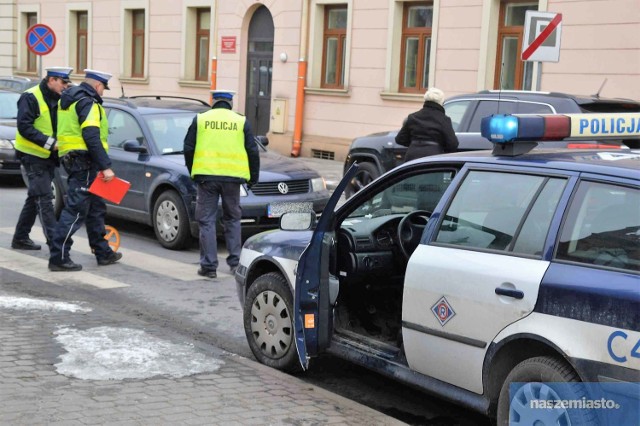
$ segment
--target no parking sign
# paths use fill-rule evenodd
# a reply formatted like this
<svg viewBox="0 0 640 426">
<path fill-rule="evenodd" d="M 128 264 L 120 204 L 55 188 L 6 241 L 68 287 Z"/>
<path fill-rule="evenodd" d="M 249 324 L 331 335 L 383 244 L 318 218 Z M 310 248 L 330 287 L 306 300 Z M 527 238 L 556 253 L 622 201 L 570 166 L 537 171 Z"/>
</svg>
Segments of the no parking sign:
<svg viewBox="0 0 640 426">
<path fill-rule="evenodd" d="M 41 56 L 49 54 L 54 49 L 56 42 L 55 34 L 49 26 L 42 24 L 35 24 L 28 29 L 26 35 L 26 41 L 28 49 L 35 54 Z"/>
</svg>

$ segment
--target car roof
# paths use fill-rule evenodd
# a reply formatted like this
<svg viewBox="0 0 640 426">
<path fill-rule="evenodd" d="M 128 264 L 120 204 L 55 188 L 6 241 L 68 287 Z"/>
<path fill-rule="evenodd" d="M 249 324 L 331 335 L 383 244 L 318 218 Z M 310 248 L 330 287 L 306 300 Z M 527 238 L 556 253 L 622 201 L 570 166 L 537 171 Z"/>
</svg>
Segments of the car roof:
<svg viewBox="0 0 640 426">
<path fill-rule="evenodd" d="M 105 107 L 114 106 L 126 107 L 137 110 L 142 115 L 163 113 L 176 112 L 201 112 L 210 109 L 210 105 L 201 100 L 183 97 L 163 96 L 136 96 L 132 97 L 110 98 L 103 98 Z"/>
<path fill-rule="evenodd" d="M 577 104 L 581 108 L 593 112 L 614 112 L 613 109 L 617 112 L 633 112 L 640 111 L 640 102 L 632 99 L 616 98 L 603 98 L 596 95 L 575 95 L 558 92 L 526 91 L 514 90 L 485 90 L 479 92 L 454 96 L 447 99 L 446 102 L 464 99 L 484 99 L 512 101 L 515 100 L 546 103 L 554 105 L 565 105 L 569 102 Z"/>
<path fill-rule="evenodd" d="M 506 165 L 543 168 L 559 170 L 602 174 L 640 180 L 640 150 L 605 150 L 551 149 L 537 149 L 524 154 L 516 156 L 494 156 L 491 151 L 471 151 L 425 157 L 405 164 L 409 165 L 424 162 L 432 162 L 445 163 L 455 159 L 456 162 Z"/>
</svg>

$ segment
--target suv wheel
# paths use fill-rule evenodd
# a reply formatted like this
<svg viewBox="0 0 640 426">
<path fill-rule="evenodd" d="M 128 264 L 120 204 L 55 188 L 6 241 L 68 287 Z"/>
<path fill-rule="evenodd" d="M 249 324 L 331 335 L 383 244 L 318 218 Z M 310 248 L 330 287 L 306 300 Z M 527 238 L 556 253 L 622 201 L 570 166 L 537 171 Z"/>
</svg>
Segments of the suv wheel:
<svg viewBox="0 0 640 426">
<path fill-rule="evenodd" d="M 370 162 L 363 162 L 358 164 L 359 168 L 355 175 L 351 180 L 347 186 L 345 192 L 346 198 L 349 198 L 365 186 L 380 176 L 380 172 L 374 164 Z"/>
<path fill-rule="evenodd" d="M 169 190 L 162 193 L 158 198 L 155 203 L 153 211 L 152 221 L 155 233 L 158 240 L 163 247 L 173 250 L 179 250 L 185 248 L 190 236 L 190 232 L 188 215 L 182 199 L 176 191 Z"/>
</svg>

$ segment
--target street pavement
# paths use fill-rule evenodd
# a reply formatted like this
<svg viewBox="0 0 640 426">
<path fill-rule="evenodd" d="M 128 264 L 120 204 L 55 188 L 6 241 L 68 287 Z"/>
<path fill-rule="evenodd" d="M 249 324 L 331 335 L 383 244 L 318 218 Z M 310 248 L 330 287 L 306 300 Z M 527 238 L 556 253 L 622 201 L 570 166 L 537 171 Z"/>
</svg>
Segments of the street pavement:
<svg viewBox="0 0 640 426">
<path fill-rule="evenodd" d="M 303 382 L 297 378 L 210 346 L 185 342 L 179 335 L 168 339 L 167 333 L 155 324 L 140 324 L 132 328 L 130 319 L 125 320 L 89 304 L 46 300 L 0 290 L 0 424 L 7 425 L 174 425 L 305 425 L 334 424 L 357 425 L 393 425 L 402 423 L 357 403 Z M 14 288 L 20 274 L 3 272 L 3 290 Z M 115 335 L 127 335 L 129 340 L 119 343 Z M 101 345 L 100 349 L 87 356 L 88 348 Z M 154 345 L 145 344 L 145 339 Z"/>
<path fill-rule="evenodd" d="M 321 159 L 306 157 L 299 157 L 293 160 L 302 162 L 310 168 L 316 170 L 321 176 L 325 178 L 328 190 L 334 190 L 342 178 L 344 164 L 342 161 Z"/>
<path fill-rule="evenodd" d="M 102 276 L 90 266 L 80 273 L 48 273 L 44 254 L 11 250 L 8 246 L 11 229 L 1 229 L 2 243 L 0 250 L 0 414 L 0 425 L 146 425 L 150 424 L 219 425 L 394 425 L 403 423 L 365 406 L 243 357 L 225 351 L 211 344 L 167 330 L 162 324 L 114 312 L 106 305 L 81 300 L 88 283 L 100 291 L 117 292 L 135 288 L 120 273 L 111 278 Z M 156 275 L 177 283 L 176 273 L 184 282 L 180 288 L 190 285 L 194 292 L 199 288 L 194 266 L 149 255 L 135 253 L 139 258 L 136 268 L 153 268 Z M 302 159 L 307 164 L 320 172 L 332 190 L 342 176 L 342 162 L 314 159 Z M 91 258 L 80 235 L 73 249 L 77 258 Z M 63 287 L 71 297 L 48 297 L 47 286 Z M 34 239 L 43 244 L 43 236 L 39 228 Z M 132 268 L 125 263 L 117 269 Z"/>
</svg>

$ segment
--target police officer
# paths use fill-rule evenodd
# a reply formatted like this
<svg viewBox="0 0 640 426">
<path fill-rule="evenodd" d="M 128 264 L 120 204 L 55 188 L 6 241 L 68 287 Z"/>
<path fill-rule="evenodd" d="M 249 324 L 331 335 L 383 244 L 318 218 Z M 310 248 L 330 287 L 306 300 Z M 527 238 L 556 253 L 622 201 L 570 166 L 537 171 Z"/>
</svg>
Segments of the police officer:
<svg viewBox="0 0 640 426">
<path fill-rule="evenodd" d="M 229 254 L 226 261 L 233 275 L 238 264 L 241 247 L 241 226 L 240 187 L 247 181 L 249 188 L 258 181 L 260 163 L 259 152 L 249 125 L 245 117 L 231 110 L 233 103 L 233 91 L 212 91 L 213 105 L 211 110 L 198 114 L 194 119 L 184 140 L 184 152 L 185 162 L 192 178 L 197 184 L 196 220 L 199 224 L 200 256 L 200 268 L 197 274 L 210 278 L 216 278 L 218 265 L 217 250 L 216 225 L 219 198 L 222 198 L 222 220 L 226 245 Z"/>
<path fill-rule="evenodd" d="M 15 147 L 18 156 L 27 174 L 28 186 L 28 193 L 17 223 L 11 245 L 13 249 L 30 250 L 38 250 L 42 247 L 34 242 L 28 237 L 37 216 L 39 216 L 46 240 L 49 245 L 56 222 L 52 201 L 53 197 L 51 186 L 58 160 L 56 138 L 57 108 L 61 93 L 70 83 L 70 74 L 73 68 L 65 67 L 51 67 L 46 69 L 47 74 L 39 84 L 25 91 L 18 100 L 17 129 Z"/>
<path fill-rule="evenodd" d="M 108 123 L 105 111 L 102 106 L 102 97 L 105 89 L 109 89 L 108 84 L 111 74 L 85 68 L 85 79 L 80 85 L 72 87 L 62 94 L 58 111 L 58 128 L 57 137 L 62 164 L 69 176 L 66 202 L 54 233 L 50 251 L 49 267 L 50 271 L 80 271 L 82 266 L 73 262 L 68 255 L 72 244 L 71 237 L 85 221 L 90 245 L 96 257 L 98 265 L 104 266 L 117 262 L 123 254 L 112 251 L 104 237 L 105 233 L 104 219 L 106 212 L 105 202 L 99 197 L 87 192 L 95 178 L 111 181 L 115 176 L 107 152 Z"/>
</svg>

